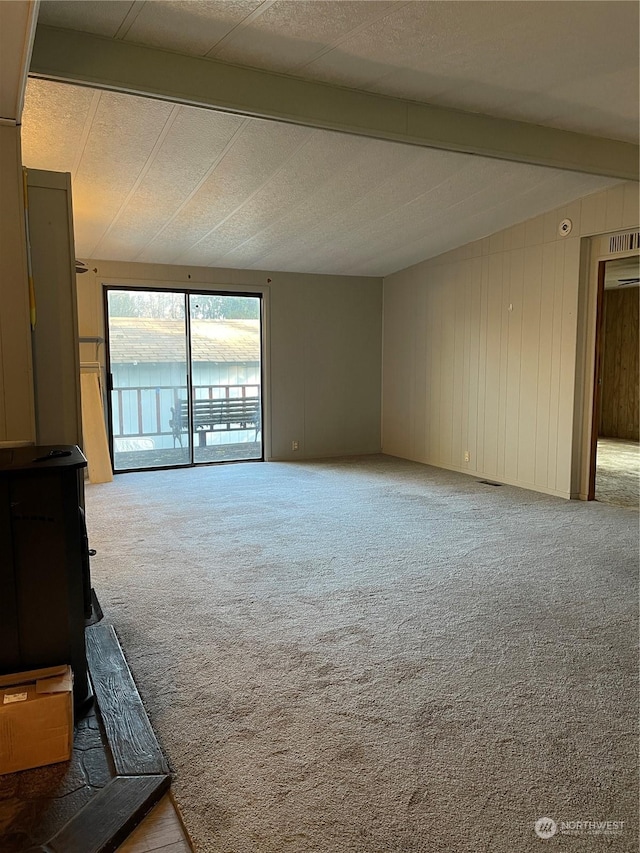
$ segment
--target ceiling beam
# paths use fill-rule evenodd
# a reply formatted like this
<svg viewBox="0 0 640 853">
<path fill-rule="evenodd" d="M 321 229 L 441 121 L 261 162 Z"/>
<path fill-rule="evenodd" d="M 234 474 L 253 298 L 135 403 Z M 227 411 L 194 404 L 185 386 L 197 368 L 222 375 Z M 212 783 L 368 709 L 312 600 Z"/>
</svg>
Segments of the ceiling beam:
<svg viewBox="0 0 640 853">
<path fill-rule="evenodd" d="M 634 144 L 517 121 L 451 109 L 288 76 L 283 74 L 226 64 L 213 59 L 195 57 L 75 31 L 38 25 L 30 70 L 32 76 L 168 100 L 167 101 L 419 146 L 459 152 L 627 180 L 639 180 L 640 148 Z"/>
<path fill-rule="evenodd" d="M 39 0 L 17 0 L 7 3 L 0 1 L 0 123 L 16 125 L 20 123 L 25 90 L 38 14 Z"/>
</svg>

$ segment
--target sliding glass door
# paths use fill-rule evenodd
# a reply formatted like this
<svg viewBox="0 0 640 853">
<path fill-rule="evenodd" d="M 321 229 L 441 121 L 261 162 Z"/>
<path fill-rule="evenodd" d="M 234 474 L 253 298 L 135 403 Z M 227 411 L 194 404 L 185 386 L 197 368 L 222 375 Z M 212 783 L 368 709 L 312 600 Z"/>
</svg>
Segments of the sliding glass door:
<svg viewBox="0 0 640 853">
<path fill-rule="evenodd" d="M 111 435 L 114 471 L 183 465 L 191 463 L 190 432 L 174 432 L 175 400 L 187 397 L 189 361 L 185 294 L 173 292 L 109 289 L 107 294 L 108 328 L 108 347 L 110 378 Z"/>
<path fill-rule="evenodd" d="M 262 459 L 261 296 L 218 293 L 197 294 L 192 292 L 107 288 L 106 298 L 110 384 L 110 427 L 115 471 L 135 470 L 229 461 Z"/>
<path fill-rule="evenodd" d="M 189 303 L 191 347 L 192 407 L 192 428 L 194 463 L 262 458 L 261 399 L 261 364 L 260 297 L 222 294 L 189 294 Z"/>
</svg>

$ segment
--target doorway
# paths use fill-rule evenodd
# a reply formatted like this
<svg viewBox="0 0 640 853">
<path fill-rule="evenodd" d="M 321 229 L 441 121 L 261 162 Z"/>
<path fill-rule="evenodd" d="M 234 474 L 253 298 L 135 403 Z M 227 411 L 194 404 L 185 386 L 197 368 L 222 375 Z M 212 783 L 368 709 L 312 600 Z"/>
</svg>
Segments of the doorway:
<svg viewBox="0 0 640 853">
<path fill-rule="evenodd" d="M 107 319 L 107 369 L 109 380 L 109 434 L 114 472 L 118 472 L 236 461 L 263 460 L 262 413 L 262 305 L 261 294 L 125 288 L 105 287 L 105 315 Z"/>
<path fill-rule="evenodd" d="M 635 256 L 601 262 L 599 269 L 596 347 L 596 366 L 592 444 L 592 456 L 589 498 L 615 505 L 638 507 L 640 499 L 640 436 L 639 431 L 640 395 L 639 336 L 640 276 L 639 257 Z"/>
</svg>

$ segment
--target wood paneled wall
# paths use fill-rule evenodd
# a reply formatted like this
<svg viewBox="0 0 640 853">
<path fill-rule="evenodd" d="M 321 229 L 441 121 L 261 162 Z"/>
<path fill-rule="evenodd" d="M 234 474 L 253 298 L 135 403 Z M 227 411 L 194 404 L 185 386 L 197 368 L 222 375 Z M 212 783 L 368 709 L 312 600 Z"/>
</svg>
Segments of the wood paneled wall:
<svg viewBox="0 0 640 853">
<path fill-rule="evenodd" d="M 429 270 L 428 284 L 409 280 L 385 290 L 384 451 L 444 467 L 473 472 L 496 479 L 557 492 L 568 490 L 571 460 L 570 443 L 573 400 L 573 371 L 569 369 L 575 347 L 575 329 L 571 282 L 564 277 L 568 268 L 578 275 L 579 240 L 571 239 L 547 245 L 528 244 L 524 228 L 513 237 L 521 245 Z M 403 375 L 400 364 L 412 361 L 412 369 L 400 383 L 396 378 Z"/>
<path fill-rule="evenodd" d="M 31 441 L 35 440 L 34 401 L 26 249 L 23 188 L 20 141 L 20 127 L 0 125 L 0 366 L 0 441 Z"/>
<path fill-rule="evenodd" d="M 28 170 L 29 227 L 33 276 L 37 315 L 36 325 L 32 338 L 37 442 L 42 445 L 65 444 L 82 444 L 80 381 L 75 262 L 71 197 L 71 179 L 68 173 L 34 170 Z"/>
<path fill-rule="evenodd" d="M 572 465 L 582 236 L 638 227 L 638 184 L 625 184 L 585 198 L 384 278 L 383 394 L 383 452 L 565 497 L 572 494 Z M 557 226 L 566 216 L 573 221 L 571 237 L 560 237 Z"/>
<path fill-rule="evenodd" d="M 305 274 L 103 261 L 91 261 L 91 270 L 78 281 L 80 336 L 104 336 L 102 309 L 102 286 L 112 284 L 194 289 L 201 294 L 229 287 L 245 292 L 262 292 L 265 296 L 265 325 L 266 329 L 265 370 L 267 397 L 265 440 L 267 457 L 271 459 L 297 459 L 380 452 L 382 308 L 382 280 L 378 278 Z M 96 361 L 96 347 L 92 344 L 84 344 L 81 353 L 83 359 Z M 292 451 L 292 440 L 299 441 L 299 451 Z M 98 356 L 104 359 L 104 349 L 101 345 Z"/>
<path fill-rule="evenodd" d="M 639 411 L 640 407 L 639 390 L 639 330 L 640 286 L 617 290 L 611 289 L 605 291 L 603 329 L 604 356 L 602 364 L 601 417 L 599 435 L 640 441 Z"/>
</svg>

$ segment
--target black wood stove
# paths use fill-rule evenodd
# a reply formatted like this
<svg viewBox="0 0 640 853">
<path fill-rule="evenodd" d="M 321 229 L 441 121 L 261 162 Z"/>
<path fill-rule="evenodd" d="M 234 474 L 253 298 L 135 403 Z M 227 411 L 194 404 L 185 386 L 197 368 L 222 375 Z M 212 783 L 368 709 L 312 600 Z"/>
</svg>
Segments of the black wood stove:
<svg viewBox="0 0 640 853">
<path fill-rule="evenodd" d="M 85 645 L 85 620 L 91 613 L 91 590 L 88 549 L 83 509 L 83 470 L 88 462 L 78 447 L 57 445 L 0 449 L 0 675 L 68 663 L 74 671 L 74 699 L 77 710 L 91 699 Z"/>
</svg>

